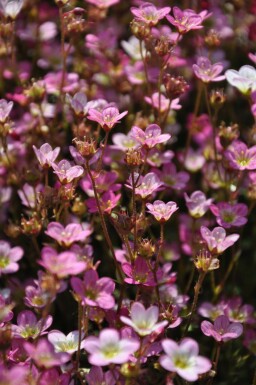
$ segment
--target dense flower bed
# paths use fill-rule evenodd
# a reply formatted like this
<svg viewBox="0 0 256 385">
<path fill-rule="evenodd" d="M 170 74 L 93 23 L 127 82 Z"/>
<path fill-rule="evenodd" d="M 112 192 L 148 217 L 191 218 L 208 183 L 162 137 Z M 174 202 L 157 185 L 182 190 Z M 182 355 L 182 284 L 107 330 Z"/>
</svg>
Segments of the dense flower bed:
<svg viewBox="0 0 256 385">
<path fill-rule="evenodd" d="M 256 385 L 255 357 L 256 351 L 255 274 L 256 264 L 255 239 L 256 166 L 256 2 L 252 0 L 209 1 L 73 0 L 0 0 L 0 338 L 0 385 L 183 385 L 193 383 L 204 385 Z"/>
</svg>

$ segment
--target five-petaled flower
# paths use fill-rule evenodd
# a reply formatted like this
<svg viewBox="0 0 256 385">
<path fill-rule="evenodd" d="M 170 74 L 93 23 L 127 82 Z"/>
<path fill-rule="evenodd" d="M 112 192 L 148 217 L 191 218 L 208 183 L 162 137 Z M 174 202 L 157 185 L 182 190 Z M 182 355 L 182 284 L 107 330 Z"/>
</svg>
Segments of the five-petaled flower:
<svg viewBox="0 0 256 385">
<path fill-rule="evenodd" d="M 120 119 L 127 115 L 128 111 L 125 111 L 121 113 L 120 114 L 118 108 L 112 105 L 108 105 L 100 111 L 96 109 L 92 108 L 89 109 L 89 115 L 86 117 L 90 120 L 98 122 L 103 129 L 107 132 L 111 130 L 116 124 L 120 122 Z"/>
<path fill-rule="evenodd" d="M 153 26 L 157 24 L 159 20 L 164 18 L 170 12 L 171 8 L 169 7 L 164 7 L 159 9 L 157 8 L 151 3 L 145 2 L 147 3 L 142 3 L 139 8 L 132 7 L 131 10 L 136 19 L 150 26 Z"/>
<path fill-rule="evenodd" d="M 150 149 L 154 147 L 158 144 L 166 142 L 170 139 L 171 135 L 169 134 L 162 134 L 161 132 L 161 128 L 156 124 L 152 124 L 147 127 L 145 131 L 144 131 L 140 128 L 136 126 L 132 127 L 130 136 L 135 140 L 141 144 L 141 146 L 145 147 L 146 149 Z"/>
<path fill-rule="evenodd" d="M 153 204 L 149 203 L 146 204 L 149 213 L 153 215 L 157 221 L 161 222 L 165 222 L 168 221 L 172 214 L 177 210 L 178 210 L 178 207 L 176 203 L 172 201 L 165 203 L 162 201 L 158 200 L 153 202 Z"/>
<path fill-rule="evenodd" d="M 213 337 L 216 341 L 221 342 L 221 341 L 225 342 L 232 339 L 238 338 L 243 332 L 243 327 L 241 323 L 237 322 L 230 323 L 229 319 L 228 317 L 224 315 L 219 315 L 215 320 L 213 324 L 211 322 L 207 321 L 203 321 L 201 325 L 201 329 L 203 333 L 207 336 L 209 336 Z"/>
<path fill-rule="evenodd" d="M 224 228 L 220 227 L 216 227 L 211 231 L 206 227 L 205 226 L 201 226 L 201 235 L 207 244 L 209 251 L 213 253 L 214 254 L 219 254 L 223 253 L 226 249 L 234 244 L 239 238 L 239 234 L 234 234 L 226 236 L 226 232 Z"/>
<path fill-rule="evenodd" d="M 196 64 L 193 65 L 193 68 L 195 75 L 205 83 L 221 81 L 225 79 L 225 75 L 220 75 L 223 69 L 223 65 L 222 63 L 218 63 L 212 64 L 208 58 L 206 57 L 199 57 Z"/>
</svg>

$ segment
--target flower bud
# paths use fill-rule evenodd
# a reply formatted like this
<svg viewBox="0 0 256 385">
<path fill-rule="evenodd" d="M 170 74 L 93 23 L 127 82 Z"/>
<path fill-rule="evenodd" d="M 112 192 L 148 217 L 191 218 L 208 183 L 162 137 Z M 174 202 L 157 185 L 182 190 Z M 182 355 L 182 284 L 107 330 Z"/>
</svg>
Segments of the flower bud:
<svg viewBox="0 0 256 385">
<path fill-rule="evenodd" d="M 221 43 L 219 35 L 216 30 L 211 29 L 208 33 L 206 37 L 205 38 L 205 44 L 210 48 L 214 48 L 218 47 Z"/>
<path fill-rule="evenodd" d="M 212 90 L 210 94 L 210 102 L 212 106 L 217 107 L 218 107 L 225 103 L 226 99 L 226 95 L 224 94 L 224 90 L 222 89 L 218 89 L 220 90 Z"/>
<path fill-rule="evenodd" d="M 152 242 L 152 241 L 147 238 L 145 238 L 140 241 L 138 245 L 138 251 L 141 256 L 145 258 L 151 258 L 155 253 L 155 246 Z"/>
<path fill-rule="evenodd" d="M 148 25 L 134 19 L 133 19 L 130 25 L 132 33 L 140 40 L 143 40 L 150 36 L 151 30 L 151 29 Z"/>
<path fill-rule="evenodd" d="M 166 74 L 163 79 L 163 81 L 166 91 L 167 96 L 171 99 L 174 99 L 181 96 L 183 94 L 188 90 L 189 86 L 185 80 L 182 76 L 173 76 L 169 74 Z"/>
<path fill-rule="evenodd" d="M 90 160 L 95 153 L 96 151 L 96 143 L 93 139 L 84 137 L 84 140 L 80 140 L 76 138 L 73 141 L 75 144 L 79 153 L 85 158 Z"/>
<path fill-rule="evenodd" d="M 219 134 L 221 145 L 225 148 L 227 148 L 234 140 L 238 139 L 239 135 L 239 128 L 238 124 L 231 124 L 230 126 L 226 126 L 225 122 L 222 122 L 219 127 Z"/>
<path fill-rule="evenodd" d="M 25 234 L 29 236 L 30 235 L 36 236 L 37 235 L 40 233 L 42 226 L 41 220 L 36 217 L 37 216 L 34 216 L 27 220 L 23 217 L 21 220 L 21 231 Z"/>
<path fill-rule="evenodd" d="M 194 263 L 197 269 L 202 271 L 206 272 L 220 268 L 219 267 L 219 262 L 218 258 L 213 258 L 208 250 L 200 250 L 196 257 L 194 261 Z"/>
<path fill-rule="evenodd" d="M 143 164 L 143 160 L 141 154 L 141 150 L 139 149 L 129 149 L 126 153 L 125 159 L 124 160 L 126 164 L 130 167 L 137 167 Z"/>
</svg>

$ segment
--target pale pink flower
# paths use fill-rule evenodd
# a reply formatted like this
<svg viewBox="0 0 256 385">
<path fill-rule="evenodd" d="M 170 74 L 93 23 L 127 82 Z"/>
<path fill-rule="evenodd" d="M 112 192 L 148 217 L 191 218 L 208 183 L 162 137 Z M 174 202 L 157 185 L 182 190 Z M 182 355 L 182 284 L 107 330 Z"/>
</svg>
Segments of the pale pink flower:
<svg viewBox="0 0 256 385">
<path fill-rule="evenodd" d="M 218 224 L 219 225 L 227 229 L 233 227 L 233 226 L 238 227 L 242 226 L 246 224 L 248 220 L 246 217 L 248 213 L 248 208 L 245 204 L 241 203 L 232 204 L 227 202 L 220 202 L 215 205 L 213 203 L 210 207 L 210 209 L 215 216 Z"/>
<path fill-rule="evenodd" d="M 184 194 L 184 195 L 186 202 L 187 207 L 191 216 L 195 218 L 199 218 L 203 216 L 207 211 L 212 203 L 213 199 L 206 199 L 206 198 L 205 194 L 201 191 L 196 191 L 192 193 L 190 197 L 185 193 Z"/>
<path fill-rule="evenodd" d="M 227 149 L 224 153 L 225 156 L 228 161 L 231 168 L 239 170 L 255 170 L 256 168 L 256 145 L 255 145 L 250 148 L 247 147 L 246 144 L 241 141 L 237 140 L 235 140 Z"/>
<path fill-rule="evenodd" d="M 65 227 L 58 222 L 51 222 L 48 224 L 47 231 L 45 231 L 45 235 L 46 234 L 57 241 L 61 246 L 67 247 L 71 246 L 74 242 L 84 242 L 91 233 L 91 230 L 87 229 L 84 230 L 81 224 L 75 223 L 71 223 L 69 224 Z"/>
<path fill-rule="evenodd" d="M 79 260 L 77 256 L 74 252 L 68 251 L 63 252 L 59 253 L 54 249 L 50 247 L 44 247 L 42 250 L 42 259 L 38 263 L 46 269 L 46 270 L 60 279 L 68 277 L 70 275 L 76 275 L 81 273 L 85 270 L 87 266 L 86 262 Z"/>
<path fill-rule="evenodd" d="M 221 315 L 215 319 L 214 324 L 208 321 L 203 321 L 201 324 L 201 329 L 203 333 L 207 336 L 209 336 L 213 337 L 216 341 L 221 342 L 221 341 L 225 342 L 232 339 L 238 338 L 243 332 L 243 325 L 237 322 L 231 323 L 226 315 Z"/>
<path fill-rule="evenodd" d="M 120 339 L 120 336 L 117 330 L 113 329 L 105 329 L 100 332 L 99 337 L 94 337 L 92 336 L 85 339 L 84 346 L 85 350 L 90 354 L 88 360 L 92 365 L 101 366 L 108 365 L 112 363 L 117 364 L 122 364 L 128 362 L 130 358 L 130 356 L 138 350 L 140 345 L 139 341 L 130 338 L 128 339 L 124 338 Z"/>
<path fill-rule="evenodd" d="M 158 21 L 162 19 L 170 12 L 171 8 L 169 7 L 165 7 L 158 9 L 151 3 L 146 2 L 141 4 L 139 8 L 132 7 L 131 10 L 132 14 L 135 16 L 136 20 L 138 20 L 150 26 L 157 25 Z"/>
<path fill-rule="evenodd" d="M 3 363 L 0 363 L 0 384 L 5 385 L 26 385 L 28 384 L 27 380 L 27 376 L 29 372 L 29 368 L 22 366 L 11 367 L 13 368 L 3 366 Z"/>
<path fill-rule="evenodd" d="M 234 234 L 226 236 L 226 232 L 224 228 L 220 227 L 216 227 L 211 231 L 206 227 L 205 226 L 201 226 L 201 234 L 202 238 L 206 241 L 209 251 L 213 253 L 214 254 L 219 254 L 223 253 L 226 249 L 234 244 L 239 238 L 239 234 Z"/>
<path fill-rule="evenodd" d="M 23 257 L 23 252 L 22 248 L 18 246 L 13 248 L 11 248 L 9 243 L 5 241 L 0 241 L 0 277 L 2 273 L 3 274 L 8 274 L 13 273 L 18 271 L 19 267 L 20 266 L 16 263 Z"/>
<path fill-rule="evenodd" d="M 181 109 L 182 106 L 179 103 L 179 98 L 176 98 L 171 101 L 162 94 L 160 94 L 160 98 L 159 99 L 159 94 L 160 93 L 156 92 L 152 94 L 151 97 L 147 97 L 147 96 L 144 98 L 146 102 L 153 106 L 154 108 L 158 110 L 162 113 L 167 111 L 168 110 L 177 110 Z"/>
<path fill-rule="evenodd" d="M 65 352 L 71 354 L 72 354 L 78 350 L 79 340 L 79 331 L 74 331 L 70 332 L 67 336 L 63 333 L 57 330 L 53 330 L 48 333 L 47 337 L 50 343 L 54 346 L 55 352 L 59 353 L 60 352 Z M 81 340 L 80 347 L 82 350 L 84 347 L 84 342 L 85 341 Z M 82 335 L 82 340 L 83 338 L 83 333 Z"/>
<path fill-rule="evenodd" d="M 45 319 L 41 319 L 38 321 L 36 316 L 33 312 L 29 310 L 26 310 L 19 313 L 17 319 L 17 325 L 12 325 L 12 329 L 14 337 L 20 337 L 26 339 L 36 339 L 40 336 L 48 332 L 45 331 L 51 326 L 53 320 L 52 316 L 48 315 Z"/>
<path fill-rule="evenodd" d="M 90 370 L 89 374 L 86 375 L 86 378 L 88 385 L 103 385 L 101 384 L 108 385 L 115 385 L 119 375 L 118 372 L 109 370 L 110 371 L 104 372 L 103 372 L 102 368 L 98 366 L 93 366 Z"/>
<path fill-rule="evenodd" d="M 137 188 L 136 186 L 135 191 L 136 195 L 137 195 L 141 196 L 142 200 L 146 198 L 158 189 L 163 184 L 155 173 L 151 172 L 142 177 L 140 177 L 137 183 Z M 128 188 L 131 188 L 131 185 L 127 185 Z"/>
<path fill-rule="evenodd" d="M 58 156 L 60 151 L 60 147 L 57 147 L 53 150 L 51 146 L 47 143 L 44 143 L 38 150 L 33 144 L 33 149 L 40 164 L 43 168 L 47 168 L 51 166 L 54 161 L 55 163 L 55 161 Z"/>
<path fill-rule="evenodd" d="M 72 166 L 70 162 L 66 160 L 62 160 L 57 164 L 52 163 L 51 165 L 54 170 L 54 173 L 58 176 L 59 180 L 62 184 L 67 184 L 71 182 L 75 179 L 80 177 L 84 172 L 84 171 L 83 167 L 79 166 Z"/>
<path fill-rule="evenodd" d="M 246 94 L 256 90 L 256 69 L 253 67 L 249 65 L 244 65 L 238 71 L 231 69 L 226 71 L 225 75 L 227 80 L 231 85 L 235 87 L 244 94 Z"/>
<path fill-rule="evenodd" d="M 148 212 L 154 216 L 156 220 L 160 222 L 164 222 L 168 221 L 171 216 L 178 208 L 176 203 L 172 201 L 165 203 L 162 201 L 158 200 L 154 202 L 152 203 L 154 204 L 148 203 L 146 205 L 149 211 Z"/>
<path fill-rule="evenodd" d="M 98 111 L 97 109 L 91 108 L 89 110 L 89 115 L 86 117 L 90 120 L 98 122 L 103 129 L 108 132 L 109 131 L 118 123 L 119 123 L 121 118 L 127 115 L 128 111 L 125 111 L 121 113 L 120 114 L 118 108 L 112 105 L 110 105 L 105 107 L 102 111 Z"/>
<path fill-rule="evenodd" d="M 169 134 L 162 134 L 161 129 L 158 125 L 154 124 L 150 124 L 144 131 L 140 128 L 136 126 L 133 126 L 131 130 L 130 136 L 144 147 L 148 149 L 150 149 L 154 147 L 158 144 L 166 142 L 170 139 L 171 135 Z"/>
<path fill-rule="evenodd" d="M 13 103 L 12 101 L 8 102 L 4 99 L 0 99 L 0 123 L 5 123 L 7 120 L 13 107 Z M 0 3 L 1 5 L 1 1 Z"/>
<path fill-rule="evenodd" d="M 114 145 L 111 146 L 112 148 L 124 151 L 126 151 L 130 149 L 134 149 L 138 147 L 139 147 L 140 143 L 132 136 L 131 132 L 130 132 L 126 135 L 122 133 L 117 133 L 112 136 L 112 140 L 114 144 Z"/>
<path fill-rule="evenodd" d="M 111 213 L 112 209 L 117 205 L 121 197 L 121 194 L 119 194 L 115 195 L 113 191 L 109 189 L 109 191 L 104 192 L 100 198 L 100 206 L 102 211 L 107 213 Z M 90 198 L 86 200 L 86 204 L 90 213 L 94 213 L 98 212 L 98 208 L 97 203 L 95 198 Z"/>
<path fill-rule="evenodd" d="M 195 75 L 205 83 L 221 81 L 225 79 L 225 75 L 223 75 L 219 76 L 219 75 L 223 70 L 223 65 L 224 64 L 220 63 L 211 64 L 210 60 L 206 57 L 199 57 L 196 64 L 193 65 L 193 68 Z"/>
<path fill-rule="evenodd" d="M 150 306 L 147 310 L 140 302 L 134 302 L 131 307 L 131 318 L 123 316 L 120 317 L 121 321 L 127 325 L 132 327 L 140 336 L 144 336 L 149 335 L 154 332 L 163 329 L 168 323 L 168 321 L 157 322 L 159 317 L 159 310 L 157 306 Z"/>
<path fill-rule="evenodd" d="M 95 6 L 101 9 L 106 9 L 115 4 L 119 3 L 120 0 L 85 0 L 86 2 Z"/>
<path fill-rule="evenodd" d="M 85 93 L 83 92 L 77 92 L 74 96 L 70 96 L 69 94 L 66 95 L 66 99 L 67 101 L 70 105 L 76 115 L 79 116 L 83 117 L 85 114 L 85 108 L 87 104 L 87 97 Z"/>
<path fill-rule="evenodd" d="M 165 355 L 160 356 L 160 365 L 167 370 L 171 372 L 177 373 L 179 376 L 188 381 L 195 381 L 198 379 L 198 375 L 208 372 L 211 368 L 211 363 L 209 359 L 202 356 L 198 355 L 199 351 L 199 347 L 197 342 L 190 338 L 184 338 L 179 345 L 175 341 L 168 339 L 162 340 L 162 345 Z"/>
</svg>

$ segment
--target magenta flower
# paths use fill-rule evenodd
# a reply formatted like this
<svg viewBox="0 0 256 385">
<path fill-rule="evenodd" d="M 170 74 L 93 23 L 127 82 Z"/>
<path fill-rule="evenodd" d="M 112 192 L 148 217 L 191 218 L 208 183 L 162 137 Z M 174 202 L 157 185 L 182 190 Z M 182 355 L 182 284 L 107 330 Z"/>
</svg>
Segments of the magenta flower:
<svg viewBox="0 0 256 385">
<path fill-rule="evenodd" d="M 13 367 L 12 368 L 8 367 L 9 368 L 4 367 L 3 363 L 0 363 L 0 384 L 7 385 L 26 385 L 28 384 L 27 380 L 27 376 L 29 372 L 28 368 L 23 366 L 19 366 Z"/>
<path fill-rule="evenodd" d="M 26 342 L 24 343 L 24 347 L 26 351 L 30 357 L 35 363 L 38 367 L 42 368 L 46 368 L 46 369 L 61 365 L 67 362 L 71 359 L 69 354 L 65 353 L 56 353 L 55 354 L 53 345 L 45 339 L 40 339 L 37 344 L 36 346 L 30 343 Z"/>
<path fill-rule="evenodd" d="M 42 266 L 48 271 L 55 276 L 60 279 L 68 277 L 70 275 L 75 275 L 79 274 L 85 270 L 87 266 L 87 263 L 83 261 L 80 261 L 75 253 L 70 251 L 63 252 L 58 254 L 56 250 L 50 247 L 44 247 L 42 250 L 42 259 L 38 263 Z"/>
<path fill-rule="evenodd" d="M 163 134 L 161 133 L 161 129 L 158 125 L 154 124 L 152 124 L 147 127 L 145 131 L 144 131 L 140 128 L 136 126 L 133 126 L 131 130 L 131 137 L 141 144 L 144 148 L 150 149 L 154 147 L 158 144 L 166 142 L 170 139 L 171 135 L 167 134 Z"/>
<path fill-rule="evenodd" d="M 5 241 L 0 241 L 0 277 L 2 273 L 3 274 L 9 274 L 18 271 L 19 267 L 20 266 L 16 263 L 23 257 L 23 252 L 22 248 L 17 246 L 18 247 L 11 248 L 9 243 Z"/>
<path fill-rule="evenodd" d="M 201 324 L 201 329 L 203 333 L 207 336 L 209 336 L 213 337 L 216 341 L 221 342 L 225 342 L 232 339 L 238 338 L 243 332 L 243 325 L 237 322 L 231 323 L 226 315 L 221 315 L 215 319 L 214 324 L 208 321 L 203 321 Z"/>
<path fill-rule="evenodd" d="M 115 371 L 111 371 L 103 372 L 102 368 L 97 366 L 93 366 L 90 370 L 89 374 L 86 375 L 86 378 L 88 385 L 103 385 L 101 384 L 110 385 L 116 385 L 116 381 L 118 378 L 118 373 L 115 373 Z"/>
<path fill-rule="evenodd" d="M 141 4 L 139 8 L 132 7 L 131 10 L 136 19 L 150 26 L 153 26 L 157 24 L 159 20 L 163 19 L 170 11 L 172 9 L 169 7 L 165 7 L 158 9 L 151 3 L 146 2 Z"/>
<path fill-rule="evenodd" d="M 39 385 L 57 385 L 55 384 L 62 385 L 70 385 L 73 383 L 71 382 L 70 384 L 70 375 L 67 373 L 62 373 L 60 374 L 57 368 L 50 368 L 52 369 L 45 370 L 40 374 L 40 378 L 38 384 Z"/>
<path fill-rule="evenodd" d="M 242 226 L 247 223 L 247 219 L 246 216 L 248 213 L 248 209 L 246 205 L 242 203 L 232 204 L 231 204 L 227 202 L 221 202 L 214 205 L 213 203 L 210 207 L 211 211 L 215 215 L 217 223 L 221 226 L 227 229 L 233 227 L 233 226 L 238 227 Z"/>
<path fill-rule="evenodd" d="M 122 264 L 122 268 L 125 274 L 128 278 L 125 278 L 125 282 L 131 284 L 147 286 L 154 286 L 156 285 L 156 281 L 153 274 L 149 269 L 148 265 L 145 259 L 139 256 L 138 256 L 135 261 L 134 266 L 129 263 L 124 263 Z M 159 278 L 159 270 L 157 273 L 157 277 Z"/>
<path fill-rule="evenodd" d="M 120 340 L 120 336 L 117 330 L 113 329 L 105 329 L 100 332 L 99 337 L 89 337 L 85 339 L 84 346 L 85 350 L 90 354 L 88 360 L 92 365 L 101 366 L 108 365 L 112 363 L 117 364 L 122 364 L 128 362 L 131 354 L 135 353 L 138 349 L 140 345 L 139 341 L 124 338 Z"/>
<path fill-rule="evenodd" d="M 79 340 L 79 331 L 74 331 L 70 332 L 67 336 L 63 333 L 57 330 L 53 330 L 49 332 L 47 337 L 50 343 L 54 346 L 55 352 L 59 353 L 60 352 L 65 352 L 71 354 L 72 354 L 78 350 Z M 84 342 L 82 339 L 80 346 L 81 349 L 85 348 L 84 347 Z M 83 334 L 82 337 L 83 339 Z"/>
<path fill-rule="evenodd" d="M 231 144 L 225 152 L 224 154 L 229 163 L 230 167 L 234 169 L 241 170 L 255 170 L 256 168 L 256 146 L 254 146 L 248 149 L 248 148 L 244 142 L 236 140 Z"/>
<path fill-rule="evenodd" d="M 230 321 L 234 322 L 238 322 L 248 324 L 253 324 L 255 323 L 254 312 L 254 308 L 252 305 L 246 304 L 242 304 L 242 300 L 241 297 L 235 297 L 228 300 L 228 301 L 224 303 L 224 313 L 228 318 Z"/>
<path fill-rule="evenodd" d="M 93 173 L 95 183 L 96 187 L 98 193 L 103 193 L 111 190 L 112 191 L 114 192 L 120 190 L 121 186 L 121 184 L 117 183 L 115 183 L 118 177 L 118 176 L 117 172 L 113 171 L 108 172 L 104 170 L 103 170 L 99 173 Z M 92 197 L 94 196 L 94 192 L 90 177 L 87 174 L 85 177 L 81 179 L 80 184 L 81 188 L 86 192 L 86 194 Z"/>
<path fill-rule="evenodd" d="M 206 57 L 199 57 L 196 64 L 193 65 L 193 68 L 195 75 L 205 83 L 220 81 L 221 81 L 225 79 L 225 75 L 217 76 L 222 72 L 223 68 L 223 67 L 222 63 L 219 63 L 211 64 L 210 60 Z"/>
<path fill-rule="evenodd" d="M 176 203 L 172 201 L 165 203 L 162 201 L 158 200 L 154 202 L 152 203 L 154 204 L 148 203 L 146 205 L 149 211 L 148 212 L 154 216 L 156 220 L 160 222 L 164 222 L 168 221 L 171 216 L 178 208 Z"/>
<path fill-rule="evenodd" d="M 43 185 L 40 184 L 35 187 L 32 186 L 27 183 L 25 183 L 22 187 L 22 189 L 20 189 L 17 191 L 19 196 L 21 200 L 23 205 L 31 209 L 35 208 L 37 204 L 37 199 L 39 194 L 43 189 Z"/>
<path fill-rule="evenodd" d="M 155 331 L 162 330 L 168 323 L 168 321 L 157 322 L 159 315 L 159 310 L 157 306 L 150 306 L 147 310 L 140 302 L 134 302 L 131 307 L 131 318 L 123 316 L 120 317 L 121 321 L 127 325 L 132 327 L 140 336 L 145 336 L 150 334 Z"/>
<path fill-rule="evenodd" d="M 62 184 L 67 184 L 71 182 L 76 178 L 79 178 L 84 172 L 84 171 L 83 167 L 79 166 L 72 166 L 70 162 L 66 160 L 61 160 L 57 165 L 53 163 L 51 165 L 54 170 L 54 173 L 58 176 L 59 180 Z"/>
<path fill-rule="evenodd" d="M 62 226 L 59 222 L 51 222 L 48 224 L 47 231 L 45 231 L 45 235 L 46 234 L 57 241 L 59 245 L 66 247 L 70 247 L 74 242 L 85 242 L 85 241 L 91 233 L 92 232 L 88 229 L 84 230 L 81 224 L 75 223 L 71 223 L 66 226 L 67 227 Z"/>
<path fill-rule="evenodd" d="M 84 273 L 83 281 L 76 277 L 71 278 L 71 285 L 75 293 L 79 295 L 83 305 L 94 306 L 98 306 L 103 309 L 110 309 L 114 307 L 115 301 L 112 295 L 115 288 L 115 285 L 111 278 L 104 277 L 99 279 L 98 274 L 95 270 L 91 269 Z"/>
<path fill-rule="evenodd" d="M 43 168 L 49 168 L 56 159 L 58 156 L 60 151 L 60 147 L 57 147 L 53 150 L 51 146 L 47 143 L 44 143 L 38 150 L 33 144 L 33 149 L 40 164 Z"/>
<path fill-rule="evenodd" d="M 230 84 L 238 89 L 244 94 L 247 94 L 251 92 L 256 90 L 256 72 L 255 68 L 249 65 L 244 65 L 238 71 L 231 69 L 227 70 L 225 74 L 227 80 Z"/>
<path fill-rule="evenodd" d="M 187 183 L 189 180 L 189 175 L 188 173 L 183 171 L 179 172 L 177 172 L 176 167 L 173 163 L 169 163 L 164 165 L 161 173 L 160 174 L 161 180 L 163 181 L 165 186 L 171 188 L 175 190 L 181 190 L 185 188 Z"/>
<path fill-rule="evenodd" d="M 226 232 L 224 228 L 220 227 L 216 227 L 211 231 L 206 227 L 205 226 L 201 226 L 201 234 L 202 238 L 206 241 L 209 251 L 213 253 L 214 254 L 219 254 L 223 253 L 226 249 L 234 244 L 239 238 L 239 234 L 234 234 L 227 236 L 226 237 Z"/>
<path fill-rule="evenodd" d="M 187 207 L 191 216 L 195 218 L 199 218 L 203 216 L 207 211 L 212 203 L 213 199 L 206 199 L 206 198 L 205 194 L 201 191 L 196 191 L 192 193 L 190 197 L 185 193 L 184 194 L 184 195 L 186 202 Z"/>
<path fill-rule="evenodd" d="M 90 120 L 98 122 L 103 129 L 107 132 L 111 130 L 116 124 L 120 122 L 120 119 L 127 115 L 128 111 L 122 112 L 120 115 L 118 108 L 114 106 L 110 105 L 106 107 L 101 111 L 96 110 L 98 109 L 90 108 L 89 111 L 89 115 L 86 117 Z"/>
<path fill-rule="evenodd" d="M 121 197 L 121 194 L 117 194 L 116 196 L 112 190 L 104 192 L 100 198 L 100 206 L 102 211 L 107 213 L 111 213 L 112 209 L 117 205 Z M 98 212 L 98 208 L 97 203 L 95 198 L 90 198 L 86 200 L 86 202 L 87 206 L 90 213 L 94 213 Z"/>
<path fill-rule="evenodd" d="M 5 123 L 7 120 L 13 107 L 13 103 L 12 101 L 8 102 L 4 99 L 0 99 L 0 123 Z"/>
<path fill-rule="evenodd" d="M 155 173 L 152 172 L 140 177 L 136 187 L 135 190 L 136 195 L 140 195 L 142 199 L 148 198 L 147 197 L 152 194 L 163 184 Z M 131 188 L 131 185 L 127 185 L 128 188 Z"/>
<path fill-rule="evenodd" d="M 12 325 L 12 330 L 15 337 L 21 337 L 25 339 L 31 339 L 29 338 L 36 339 L 43 334 L 47 333 L 46 330 L 51 326 L 52 322 L 53 321 L 52 316 L 48 315 L 45 319 L 46 320 L 40 319 L 38 322 L 37 318 L 33 312 L 29 310 L 25 310 L 25 311 L 20 312 L 17 318 L 17 325 Z"/>
<path fill-rule="evenodd" d="M 180 34 L 184 34 L 191 30 L 194 30 L 203 28 L 202 23 L 207 16 L 208 18 L 207 11 L 203 11 L 198 14 L 195 13 L 193 9 L 188 9 L 182 10 L 176 6 L 174 6 L 173 9 L 173 16 L 169 15 L 166 16 L 167 20 L 173 25 L 177 28 Z"/>
<path fill-rule="evenodd" d="M 188 381 L 195 381 L 198 379 L 198 375 L 208 372 L 212 366 L 210 360 L 204 357 L 198 355 L 199 351 L 199 347 L 197 342 L 190 338 L 184 338 L 179 345 L 175 341 L 168 339 L 162 340 L 162 345 L 163 349 L 166 354 L 160 357 L 160 365 L 167 370 L 178 374 L 179 376 Z"/>
</svg>

